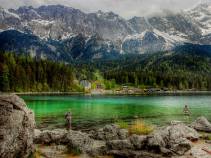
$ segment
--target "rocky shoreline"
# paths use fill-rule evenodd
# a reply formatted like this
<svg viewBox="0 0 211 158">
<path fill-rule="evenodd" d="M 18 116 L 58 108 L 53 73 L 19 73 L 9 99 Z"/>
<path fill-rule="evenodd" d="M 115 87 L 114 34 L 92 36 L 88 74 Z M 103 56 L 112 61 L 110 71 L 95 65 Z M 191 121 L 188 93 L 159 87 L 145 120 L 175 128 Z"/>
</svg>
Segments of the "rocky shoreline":
<svg viewBox="0 0 211 158">
<path fill-rule="evenodd" d="M 0 158 L 16 158 L 14 157 L 26 158 L 30 156 L 35 158 L 39 157 L 48 158 L 65 158 L 69 154 L 73 153 L 79 157 L 89 158 L 96 157 L 106 157 L 110 156 L 112 157 L 145 158 L 162 158 L 166 157 L 179 158 L 207 158 L 211 157 L 210 150 L 211 152 L 211 145 L 209 139 L 209 134 L 211 134 L 211 123 L 204 117 L 200 117 L 190 125 L 186 125 L 181 122 L 173 121 L 166 127 L 158 128 L 148 135 L 131 135 L 127 129 L 122 129 L 117 125 L 106 125 L 105 127 L 85 133 L 80 131 L 62 129 L 46 130 L 42 131 L 38 129 L 35 129 L 35 124 L 33 112 L 28 109 L 24 101 L 16 95 L 0 95 Z M 201 130 L 206 133 L 201 134 Z"/>
<path fill-rule="evenodd" d="M 94 93 L 76 92 L 17 92 L 12 94 L 21 95 L 19 96 L 24 95 L 32 96 L 35 95 L 50 95 L 48 96 L 55 95 L 88 95 L 115 95 L 119 96 L 123 95 L 132 95 L 130 96 L 137 95 L 143 96 L 148 95 L 193 95 L 197 94 L 198 95 L 202 95 L 211 94 L 211 91 L 207 91 L 193 90 L 182 90 L 162 91 L 144 92 L 145 91 L 141 92 L 120 92 L 122 93 L 118 92 L 118 93 L 113 90 L 107 90 L 109 91 L 105 91 L 101 93 L 100 94 L 100 90 L 99 93 Z"/>
</svg>

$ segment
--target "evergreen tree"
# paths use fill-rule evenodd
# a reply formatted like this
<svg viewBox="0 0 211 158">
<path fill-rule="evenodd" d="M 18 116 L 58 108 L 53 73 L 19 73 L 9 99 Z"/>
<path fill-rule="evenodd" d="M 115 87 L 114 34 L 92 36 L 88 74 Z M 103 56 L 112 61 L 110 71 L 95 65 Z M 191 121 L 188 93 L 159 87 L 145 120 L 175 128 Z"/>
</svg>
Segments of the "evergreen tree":
<svg viewBox="0 0 211 158">
<path fill-rule="evenodd" d="M 9 81 L 9 70 L 7 65 L 5 64 L 0 64 L 0 85 L 1 91 L 6 91 L 6 92 L 10 90 Z"/>
</svg>

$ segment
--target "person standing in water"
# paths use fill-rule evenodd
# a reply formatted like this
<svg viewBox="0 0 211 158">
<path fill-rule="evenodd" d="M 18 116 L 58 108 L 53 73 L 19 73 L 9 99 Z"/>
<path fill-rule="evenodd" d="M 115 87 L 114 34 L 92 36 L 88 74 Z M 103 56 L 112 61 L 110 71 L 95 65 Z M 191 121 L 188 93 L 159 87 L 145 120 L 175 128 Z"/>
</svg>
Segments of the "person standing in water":
<svg viewBox="0 0 211 158">
<path fill-rule="evenodd" d="M 191 113 L 189 108 L 186 104 L 183 110 L 183 113 L 186 115 L 190 115 Z"/>
<path fill-rule="evenodd" d="M 70 112 L 67 112 L 65 115 L 66 123 L 66 127 L 69 131 L 71 129 L 71 125 L 72 117 Z"/>
</svg>

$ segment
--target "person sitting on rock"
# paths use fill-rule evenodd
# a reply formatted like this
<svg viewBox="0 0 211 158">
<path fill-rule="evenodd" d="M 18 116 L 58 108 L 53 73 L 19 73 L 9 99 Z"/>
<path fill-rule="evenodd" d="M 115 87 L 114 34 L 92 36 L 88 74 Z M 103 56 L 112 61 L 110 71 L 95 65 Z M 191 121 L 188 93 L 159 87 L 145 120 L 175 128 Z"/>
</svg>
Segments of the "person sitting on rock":
<svg viewBox="0 0 211 158">
<path fill-rule="evenodd" d="M 190 115 L 191 113 L 187 105 L 186 104 L 183 110 L 183 113 L 186 115 Z"/>
<path fill-rule="evenodd" d="M 65 115 L 66 123 L 66 127 L 68 130 L 71 129 L 71 121 L 72 119 L 70 111 L 69 113 L 68 111 Z"/>
</svg>

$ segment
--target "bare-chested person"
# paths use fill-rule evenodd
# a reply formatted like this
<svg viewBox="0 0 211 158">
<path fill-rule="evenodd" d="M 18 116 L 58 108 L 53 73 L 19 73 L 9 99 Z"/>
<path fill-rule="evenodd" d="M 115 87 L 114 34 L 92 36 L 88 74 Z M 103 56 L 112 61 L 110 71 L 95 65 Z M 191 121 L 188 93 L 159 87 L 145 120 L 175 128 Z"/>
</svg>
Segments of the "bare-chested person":
<svg viewBox="0 0 211 158">
<path fill-rule="evenodd" d="M 188 106 L 186 104 L 183 110 L 183 113 L 186 115 L 190 115 L 191 113 L 191 112 Z"/>
<path fill-rule="evenodd" d="M 72 119 L 70 111 L 69 113 L 68 111 L 65 115 L 66 123 L 66 127 L 68 130 L 71 129 L 71 121 Z"/>
</svg>

